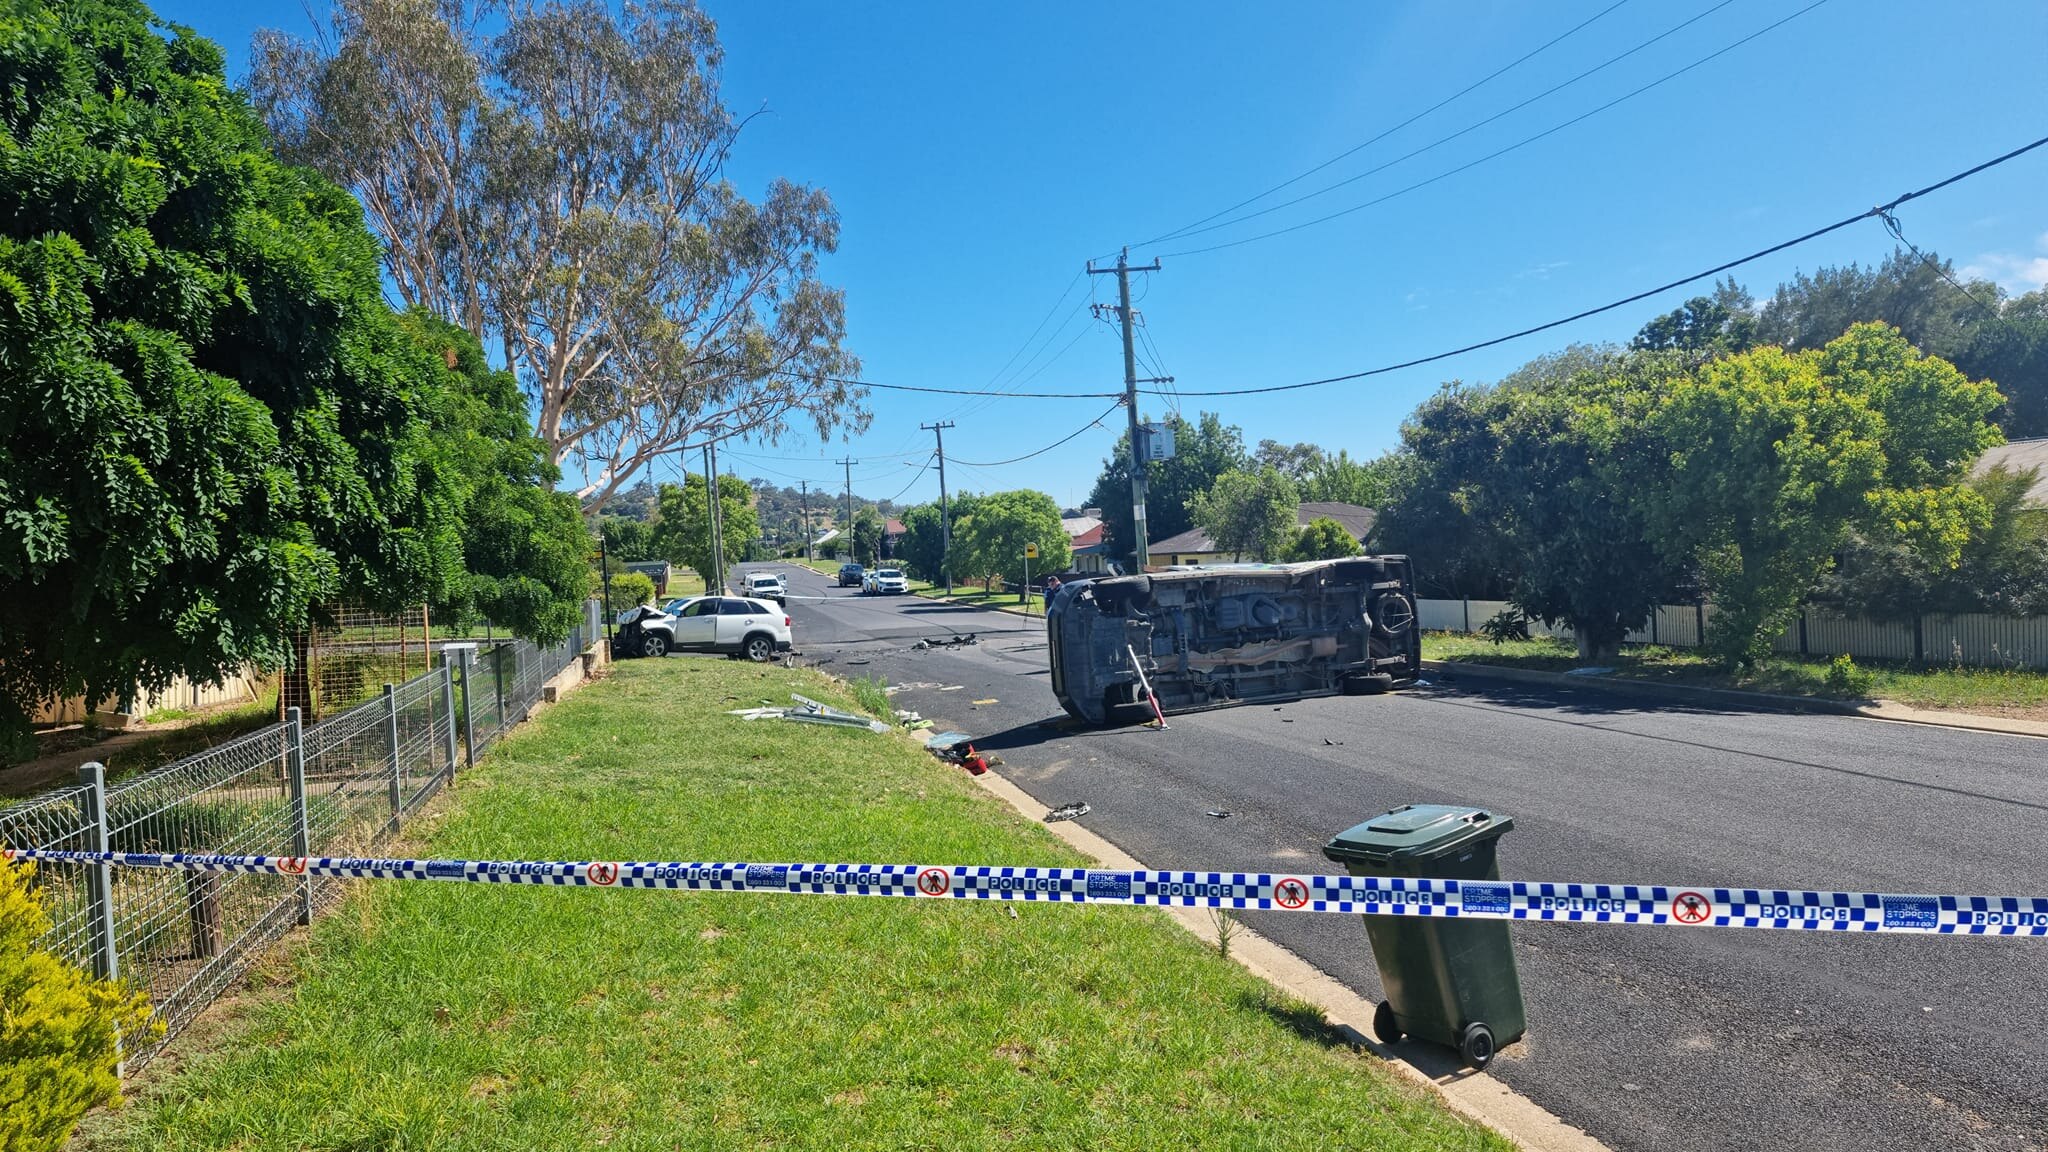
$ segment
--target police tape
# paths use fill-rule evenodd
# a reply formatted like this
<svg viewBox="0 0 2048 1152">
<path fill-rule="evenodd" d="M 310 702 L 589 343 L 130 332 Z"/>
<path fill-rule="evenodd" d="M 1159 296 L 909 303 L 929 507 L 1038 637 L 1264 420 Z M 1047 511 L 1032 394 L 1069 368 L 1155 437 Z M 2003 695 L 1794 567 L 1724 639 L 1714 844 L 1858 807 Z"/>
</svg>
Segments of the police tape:
<svg viewBox="0 0 2048 1152">
<path fill-rule="evenodd" d="M 0 849 L 0 858 L 76 864 L 355 879 L 415 880 L 590 887 L 1131 905 L 1291 912 L 1770 929 L 2048 937 L 2048 897 L 1925 895 L 1688 886 L 1590 884 L 1333 875 L 1019 867 L 852 864 L 437 860 L 138 853 Z"/>
</svg>

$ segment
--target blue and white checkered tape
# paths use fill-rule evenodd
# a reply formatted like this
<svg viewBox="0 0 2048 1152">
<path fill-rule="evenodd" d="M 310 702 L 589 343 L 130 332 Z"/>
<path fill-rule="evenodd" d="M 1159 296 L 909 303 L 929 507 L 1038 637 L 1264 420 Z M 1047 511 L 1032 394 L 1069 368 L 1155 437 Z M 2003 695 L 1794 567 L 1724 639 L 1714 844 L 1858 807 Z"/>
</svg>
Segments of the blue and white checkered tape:
<svg viewBox="0 0 2048 1152">
<path fill-rule="evenodd" d="M 1691 886 L 1554 883 L 1228 872 L 893 864 L 438 860 L 0 850 L 0 857 L 61 863 L 106 863 L 114 866 L 319 877 L 827 895 L 1031 901 L 1322 913 L 1800 930 L 2048 937 L 2048 897 L 1926 895 Z"/>
</svg>

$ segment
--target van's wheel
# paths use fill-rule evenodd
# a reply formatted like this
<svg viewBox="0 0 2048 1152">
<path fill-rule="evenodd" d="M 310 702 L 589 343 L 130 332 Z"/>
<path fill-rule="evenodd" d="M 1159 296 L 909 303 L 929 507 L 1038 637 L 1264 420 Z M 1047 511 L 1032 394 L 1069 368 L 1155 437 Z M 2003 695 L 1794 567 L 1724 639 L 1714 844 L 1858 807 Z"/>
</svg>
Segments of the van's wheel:
<svg viewBox="0 0 2048 1152">
<path fill-rule="evenodd" d="M 756 633 L 747 637 L 743 643 L 742 653 L 746 659 L 756 663 L 767 663 L 774 657 L 774 642 L 768 635 Z"/>
<path fill-rule="evenodd" d="M 1383 694 L 1392 689 L 1394 681 L 1392 675 L 1385 673 L 1373 673 L 1347 677 L 1341 684 L 1341 689 L 1344 695 L 1374 695 Z"/>
<path fill-rule="evenodd" d="M 1460 1052 L 1466 1064 L 1475 1070 L 1484 1070 L 1490 1062 L 1495 1052 L 1494 1037 L 1489 1027 L 1483 1023 L 1474 1022 L 1466 1026 L 1461 1037 Z"/>
<path fill-rule="evenodd" d="M 650 632 L 643 634 L 639 647 L 641 655 L 650 658 L 659 658 L 664 656 L 668 650 L 667 638 L 657 633 Z"/>
<path fill-rule="evenodd" d="M 1374 1035 L 1382 1043 L 1390 1046 L 1399 1042 L 1404 1037 L 1389 1001 L 1382 1000 L 1378 1005 L 1373 1016 L 1372 1025 Z"/>
</svg>

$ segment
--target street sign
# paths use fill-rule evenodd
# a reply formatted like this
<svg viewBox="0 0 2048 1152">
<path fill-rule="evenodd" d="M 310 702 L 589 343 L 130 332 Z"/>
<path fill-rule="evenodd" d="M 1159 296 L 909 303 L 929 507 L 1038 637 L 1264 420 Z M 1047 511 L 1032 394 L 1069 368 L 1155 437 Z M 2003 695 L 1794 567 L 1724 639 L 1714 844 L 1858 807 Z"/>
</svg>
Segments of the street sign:
<svg viewBox="0 0 2048 1152">
<path fill-rule="evenodd" d="M 1035 559 L 1039 557 L 1039 546 L 1034 542 L 1024 544 L 1024 556 L 1028 559 Z"/>
</svg>

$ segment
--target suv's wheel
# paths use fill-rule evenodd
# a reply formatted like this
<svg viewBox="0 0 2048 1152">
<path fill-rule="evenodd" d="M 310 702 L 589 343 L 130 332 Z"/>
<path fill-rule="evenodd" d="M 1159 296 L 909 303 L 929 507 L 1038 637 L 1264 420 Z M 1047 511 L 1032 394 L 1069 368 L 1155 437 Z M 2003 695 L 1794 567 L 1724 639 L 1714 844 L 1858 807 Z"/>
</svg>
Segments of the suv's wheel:
<svg viewBox="0 0 2048 1152">
<path fill-rule="evenodd" d="M 640 655 L 651 658 L 660 658 L 667 653 L 669 645 L 666 637 L 658 633 L 652 632 L 645 632 L 642 637 L 639 647 Z"/>
<path fill-rule="evenodd" d="M 756 633 L 748 636 L 743 642 L 742 653 L 746 659 L 758 663 L 767 663 L 774 657 L 774 640 L 768 634 Z"/>
</svg>

